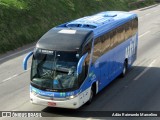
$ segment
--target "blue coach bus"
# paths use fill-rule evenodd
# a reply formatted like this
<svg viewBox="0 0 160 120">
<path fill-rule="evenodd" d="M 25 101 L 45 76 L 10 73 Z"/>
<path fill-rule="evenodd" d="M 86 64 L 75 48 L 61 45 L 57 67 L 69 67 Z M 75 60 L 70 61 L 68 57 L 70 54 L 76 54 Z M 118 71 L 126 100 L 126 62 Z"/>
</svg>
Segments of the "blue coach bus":
<svg viewBox="0 0 160 120">
<path fill-rule="evenodd" d="M 55 107 L 76 109 L 86 103 L 91 103 L 93 97 L 112 81 L 120 75 L 124 77 L 127 71 L 132 65 L 135 60 L 137 55 L 138 35 L 138 18 L 136 14 L 128 12 L 114 11 L 106 11 L 90 16 L 85 17 L 69 22 L 63 24 L 53 28 L 43 35 L 37 43 L 35 48 L 33 52 L 28 53 L 23 62 L 23 66 L 26 71 L 27 67 L 27 63 L 28 59 L 32 56 L 31 74 L 30 93 L 30 99 L 31 103 L 36 104 Z"/>
</svg>

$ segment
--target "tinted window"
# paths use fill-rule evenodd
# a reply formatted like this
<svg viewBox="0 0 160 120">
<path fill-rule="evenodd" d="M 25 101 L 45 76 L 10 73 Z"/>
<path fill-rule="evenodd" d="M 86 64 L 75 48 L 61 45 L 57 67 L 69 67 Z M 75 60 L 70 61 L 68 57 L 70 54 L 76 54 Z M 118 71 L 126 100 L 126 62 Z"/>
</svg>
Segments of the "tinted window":
<svg viewBox="0 0 160 120">
<path fill-rule="evenodd" d="M 119 43 L 117 43 L 116 30 L 112 30 L 114 31 L 110 32 L 109 36 L 110 34 L 110 47 L 111 49 L 117 45 Z"/>
<path fill-rule="evenodd" d="M 99 38 L 95 39 L 94 44 L 93 59 L 92 58 L 93 62 L 92 60 L 93 64 L 101 55 L 101 37 L 97 37 Z"/>
<path fill-rule="evenodd" d="M 138 18 L 136 18 L 132 21 L 133 27 L 133 35 L 135 35 L 136 31 L 137 33 L 138 25 Z"/>
<path fill-rule="evenodd" d="M 90 59 L 91 51 L 92 44 L 92 40 L 91 39 L 88 43 L 84 44 L 82 55 L 86 54 L 87 52 L 88 54 L 88 56 L 86 58 L 84 63 L 83 64 L 82 69 L 82 73 L 78 76 L 79 84 L 80 86 L 86 78 L 88 74 L 89 68 Z"/>
<path fill-rule="evenodd" d="M 104 39 L 102 39 L 101 44 L 102 42 L 101 46 L 101 50 L 102 54 L 105 54 L 108 50 L 109 52 L 110 46 L 110 37 L 108 33 L 104 35 Z"/>
<path fill-rule="evenodd" d="M 127 40 L 131 37 L 137 32 L 138 28 L 138 19 L 136 18 L 124 24 L 109 32 L 95 39 L 94 44 L 93 59 L 92 57 L 93 61 L 92 60 L 93 64 L 98 58 L 107 52 L 111 49 L 117 46 L 123 42 L 123 41 Z"/>
<path fill-rule="evenodd" d="M 124 25 L 117 28 L 117 35 L 118 43 L 120 43 L 124 41 L 125 37 L 124 34 L 125 36 L 125 32 Z"/>
</svg>

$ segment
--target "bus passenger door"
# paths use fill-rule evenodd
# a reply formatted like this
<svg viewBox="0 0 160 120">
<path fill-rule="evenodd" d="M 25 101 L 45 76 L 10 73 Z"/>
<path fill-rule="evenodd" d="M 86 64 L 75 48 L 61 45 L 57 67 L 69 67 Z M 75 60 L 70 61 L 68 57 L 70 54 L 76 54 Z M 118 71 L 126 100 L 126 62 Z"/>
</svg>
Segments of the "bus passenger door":
<svg viewBox="0 0 160 120">
<path fill-rule="evenodd" d="M 89 42 L 85 43 L 83 47 L 82 53 L 83 55 L 80 60 L 78 64 L 77 70 L 78 74 L 78 79 L 80 87 L 81 85 L 80 89 L 83 91 L 80 95 L 80 104 L 83 104 L 89 100 L 90 94 L 90 88 L 89 90 L 90 84 L 88 84 L 88 81 L 91 82 L 88 76 L 89 76 L 90 72 L 89 74 L 90 70 L 90 63 L 91 53 L 92 43 L 93 39 L 90 39 Z M 80 70 L 78 69 L 81 68 Z M 92 65 L 91 66 L 92 68 Z"/>
</svg>

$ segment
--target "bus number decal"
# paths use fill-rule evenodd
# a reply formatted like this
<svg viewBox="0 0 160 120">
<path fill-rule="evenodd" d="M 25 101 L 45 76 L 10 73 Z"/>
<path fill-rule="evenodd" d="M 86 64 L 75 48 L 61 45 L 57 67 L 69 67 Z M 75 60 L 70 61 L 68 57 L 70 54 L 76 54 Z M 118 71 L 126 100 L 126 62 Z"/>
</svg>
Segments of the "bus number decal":
<svg viewBox="0 0 160 120">
<path fill-rule="evenodd" d="M 135 35 L 130 42 L 129 46 L 126 48 L 126 50 L 125 57 L 128 58 L 135 54 L 136 50 L 136 35 Z"/>
</svg>

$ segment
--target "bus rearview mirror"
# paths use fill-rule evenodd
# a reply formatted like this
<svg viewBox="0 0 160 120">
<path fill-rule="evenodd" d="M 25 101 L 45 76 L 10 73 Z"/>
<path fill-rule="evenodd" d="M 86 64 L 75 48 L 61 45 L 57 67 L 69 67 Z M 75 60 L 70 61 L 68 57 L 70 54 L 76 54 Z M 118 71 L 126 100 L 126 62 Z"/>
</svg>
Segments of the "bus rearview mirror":
<svg viewBox="0 0 160 120">
<path fill-rule="evenodd" d="M 27 70 L 27 66 L 28 60 L 33 54 L 33 50 L 31 53 L 30 51 L 24 59 L 23 62 L 23 69 L 26 70 Z"/>
<path fill-rule="evenodd" d="M 82 71 L 83 63 L 84 63 L 86 58 L 88 55 L 88 53 L 87 53 L 83 55 L 80 59 L 77 66 L 77 73 L 78 75 L 82 73 Z"/>
</svg>

